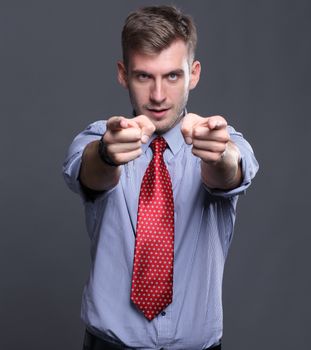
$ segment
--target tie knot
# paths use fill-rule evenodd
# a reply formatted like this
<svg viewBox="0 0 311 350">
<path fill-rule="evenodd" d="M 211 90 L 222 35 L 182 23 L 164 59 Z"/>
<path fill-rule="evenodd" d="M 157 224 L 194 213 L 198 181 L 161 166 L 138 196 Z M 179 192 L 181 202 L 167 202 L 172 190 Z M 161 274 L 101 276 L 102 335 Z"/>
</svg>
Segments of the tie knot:
<svg viewBox="0 0 311 350">
<path fill-rule="evenodd" d="M 158 136 L 152 141 L 151 146 L 152 149 L 154 154 L 163 154 L 167 146 L 167 142 L 165 140 L 162 136 Z"/>
</svg>

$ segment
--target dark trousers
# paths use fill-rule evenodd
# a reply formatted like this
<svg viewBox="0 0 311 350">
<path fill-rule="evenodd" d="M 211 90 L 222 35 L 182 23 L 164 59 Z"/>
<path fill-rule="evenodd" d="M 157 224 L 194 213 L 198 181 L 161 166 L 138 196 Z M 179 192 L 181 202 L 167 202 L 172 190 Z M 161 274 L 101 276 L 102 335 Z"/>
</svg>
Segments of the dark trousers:
<svg viewBox="0 0 311 350">
<path fill-rule="evenodd" d="M 101 339 L 95 336 L 86 330 L 83 347 L 83 350 L 125 350 L 130 349 L 134 350 L 134 348 L 129 348 L 122 345 L 111 343 Z M 221 344 L 214 346 L 204 349 L 205 350 L 213 349 L 214 350 L 221 350 Z"/>
</svg>

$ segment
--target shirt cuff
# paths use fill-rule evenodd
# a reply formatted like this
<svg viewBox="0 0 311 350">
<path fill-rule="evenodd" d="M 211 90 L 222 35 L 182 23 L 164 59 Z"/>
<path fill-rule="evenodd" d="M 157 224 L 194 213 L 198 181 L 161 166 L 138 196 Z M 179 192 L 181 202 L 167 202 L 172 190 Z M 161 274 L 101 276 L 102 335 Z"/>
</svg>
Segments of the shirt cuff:
<svg viewBox="0 0 311 350">
<path fill-rule="evenodd" d="M 241 185 L 233 189 L 229 190 L 224 190 L 212 189 L 208 187 L 203 183 L 203 184 L 205 188 L 211 195 L 227 198 L 233 197 L 242 194 L 244 194 L 246 190 L 250 185 L 251 183 L 251 179 L 248 175 L 246 161 L 245 162 L 245 157 L 241 156 L 241 163 L 242 173 L 243 179 Z"/>
</svg>

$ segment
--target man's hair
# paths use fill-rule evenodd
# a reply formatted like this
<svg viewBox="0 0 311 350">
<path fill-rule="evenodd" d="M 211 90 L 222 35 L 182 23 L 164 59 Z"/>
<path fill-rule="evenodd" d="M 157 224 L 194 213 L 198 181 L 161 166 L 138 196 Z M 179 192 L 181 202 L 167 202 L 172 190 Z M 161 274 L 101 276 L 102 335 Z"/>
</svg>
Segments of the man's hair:
<svg viewBox="0 0 311 350">
<path fill-rule="evenodd" d="M 191 62 L 194 58 L 197 41 L 197 34 L 195 25 L 191 17 L 182 13 L 180 10 L 173 6 L 149 6 L 141 8 L 136 11 L 129 14 L 125 22 L 122 33 L 122 41 L 123 59 L 126 66 L 128 65 L 129 54 L 134 51 L 146 54 L 156 54 L 169 47 L 176 40 L 182 40 L 188 47 L 188 55 Z"/>
</svg>

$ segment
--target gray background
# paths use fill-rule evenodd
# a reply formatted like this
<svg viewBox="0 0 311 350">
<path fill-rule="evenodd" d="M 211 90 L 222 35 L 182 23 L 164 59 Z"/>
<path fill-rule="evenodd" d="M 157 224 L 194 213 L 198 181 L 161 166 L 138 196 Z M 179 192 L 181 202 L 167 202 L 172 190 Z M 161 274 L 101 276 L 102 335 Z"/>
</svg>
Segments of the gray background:
<svg viewBox="0 0 311 350">
<path fill-rule="evenodd" d="M 126 92 L 116 82 L 116 61 L 120 56 L 120 32 L 123 21 L 128 12 L 141 5 L 161 2 L 115 0 L 111 2 L 99 1 L 30 1 L 0 0 L 0 63 L 1 127 L 1 231 L 0 348 L 5 350 L 30 349 L 81 349 L 83 326 L 79 318 L 80 300 L 89 265 L 89 247 L 80 200 L 66 188 L 61 175 L 61 165 L 67 148 L 73 137 L 90 122 L 117 114 L 129 114 L 130 108 Z M 224 349 L 242 350 L 251 349 L 308 349 L 311 341 L 310 326 L 309 216 L 310 212 L 310 119 L 311 1 L 261 0 L 227 0 L 187 1 L 174 2 L 193 16 L 198 26 L 199 36 L 198 57 L 204 67 L 200 83 L 190 97 L 189 111 L 203 115 L 222 114 L 247 137 L 255 149 L 261 168 L 253 186 L 240 201 L 235 236 L 227 262 L 224 280 Z"/>
</svg>

